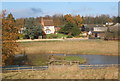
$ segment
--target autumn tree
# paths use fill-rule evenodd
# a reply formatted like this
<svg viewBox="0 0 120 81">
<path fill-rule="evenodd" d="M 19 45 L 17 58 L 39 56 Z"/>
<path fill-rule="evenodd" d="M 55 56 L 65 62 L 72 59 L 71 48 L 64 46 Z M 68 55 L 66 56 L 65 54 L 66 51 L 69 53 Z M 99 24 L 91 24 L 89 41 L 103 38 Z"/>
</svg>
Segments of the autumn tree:
<svg viewBox="0 0 120 81">
<path fill-rule="evenodd" d="M 12 64 L 12 60 L 13 56 L 17 50 L 18 46 L 17 42 L 16 44 L 16 39 L 18 35 L 18 31 L 19 29 L 16 25 L 15 20 L 12 14 L 10 12 L 10 15 L 9 13 L 7 17 L 3 16 L 2 19 L 2 65 L 8 65 Z"/>
<path fill-rule="evenodd" d="M 23 28 L 25 24 L 25 19 L 23 18 L 18 18 L 20 19 L 16 19 L 16 25 L 20 27 L 18 28 Z"/>
<path fill-rule="evenodd" d="M 83 22 L 83 19 L 79 16 L 81 15 L 76 15 L 74 18 L 75 22 L 78 27 L 81 27 Z"/>
<path fill-rule="evenodd" d="M 64 18 L 67 23 L 69 23 L 67 22 L 75 24 L 75 21 L 73 17 L 71 16 L 73 15 L 67 14 L 63 16 L 65 17 Z"/>
<path fill-rule="evenodd" d="M 79 15 L 73 16 L 69 14 L 65 15 L 64 14 L 65 21 L 68 22 L 75 24 L 76 24 L 77 27 L 81 27 L 83 22 L 82 17 Z"/>
</svg>

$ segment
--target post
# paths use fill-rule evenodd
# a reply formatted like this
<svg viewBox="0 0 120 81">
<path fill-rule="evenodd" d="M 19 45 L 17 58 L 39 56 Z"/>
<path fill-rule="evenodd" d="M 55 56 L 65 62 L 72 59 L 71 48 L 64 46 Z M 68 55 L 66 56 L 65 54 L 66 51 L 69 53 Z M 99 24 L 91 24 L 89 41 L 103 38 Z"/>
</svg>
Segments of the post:
<svg viewBox="0 0 120 81">
<path fill-rule="evenodd" d="M 33 70 L 33 65 L 32 67 L 32 72 Z"/>
<path fill-rule="evenodd" d="M 18 73 L 19 71 L 19 66 L 18 68 Z"/>
</svg>

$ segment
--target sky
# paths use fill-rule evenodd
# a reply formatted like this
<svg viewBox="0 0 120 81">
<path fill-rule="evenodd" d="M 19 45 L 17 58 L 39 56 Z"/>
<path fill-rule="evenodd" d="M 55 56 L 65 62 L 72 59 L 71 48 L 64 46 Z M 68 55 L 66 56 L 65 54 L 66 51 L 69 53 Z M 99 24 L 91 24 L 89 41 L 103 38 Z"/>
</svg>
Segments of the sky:
<svg viewBox="0 0 120 81">
<path fill-rule="evenodd" d="M 2 2 L 2 9 L 8 10 L 7 11 L 7 13 L 12 13 L 15 18 L 19 18 L 32 17 L 36 17 L 48 15 L 53 16 L 51 15 L 58 14 L 63 14 L 63 15 L 67 14 L 78 15 L 78 14 L 82 16 L 95 16 L 103 14 L 107 14 L 111 16 L 117 16 L 118 14 L 118 2 Z"/>
</svg>

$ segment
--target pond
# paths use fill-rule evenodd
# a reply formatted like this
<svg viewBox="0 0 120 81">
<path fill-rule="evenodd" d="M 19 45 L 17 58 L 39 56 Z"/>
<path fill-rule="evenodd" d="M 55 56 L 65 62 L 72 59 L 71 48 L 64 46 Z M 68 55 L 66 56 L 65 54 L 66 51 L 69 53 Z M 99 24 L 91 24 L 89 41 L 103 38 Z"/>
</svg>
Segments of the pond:
<svg viewBox="0 0 120 81">
<path fill-rule="evenodd" d="M 69 54 L 65 56 L 79 56 L 85 58 L 87 60 L 86 64 L 93 64 L 91 65 L 98 64 L 120 64 L 120 62 L 118 62 L 118 59 L 120 56 L 118 57 L 119 56 L 114 56 L 100 55 L 84 55 L 76 54 L 78 55 L 73 54 Z M 65 55 L 63 54 L 54 54 L 57 55 Z"/>
<path fill-rule="evenodd" d="M 87 55 L 73 54 L 67 54 L 65 55 L 68 56 L 76 56 L 81 57 L 86 59 L 88 61 L 83 65 L 87 64 L 88 66 L 88 64 L 92 65 L 105 64 L 120 64 L 120 62 L 118 62 L 118 59 L 120 56 L 119 57 L 117 56 L 113 56 L 99 55 Z M 12 65 L 10 66 L 5 66 L 5 68 L 8 67 L 6 68 L 13 67 L 25 67 L 30 65 L 19 65 L 21 66 L 16 65 Z M 62 56 L 66 54 L 51 54 L 49 55 L 62 55 Z M 39 58 L 38 55 L 37 57 Z M 17 57 L 19 57 L 18 55 Z M 41 55 L 40 54 L 40 56 L 41 56 Z M 45 58 L 44 57 L 44 59 L 45 59 Z"/>
</svg>

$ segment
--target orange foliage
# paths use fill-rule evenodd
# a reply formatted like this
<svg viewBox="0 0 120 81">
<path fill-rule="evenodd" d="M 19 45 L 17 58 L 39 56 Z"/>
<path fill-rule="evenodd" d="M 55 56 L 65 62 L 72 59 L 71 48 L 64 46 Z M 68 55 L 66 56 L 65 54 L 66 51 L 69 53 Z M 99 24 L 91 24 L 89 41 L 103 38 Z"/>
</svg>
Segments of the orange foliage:
<svg viewBox="0 0 120 81">
<path fill-rule="evenodd" d="M 11 13 L 10 15 L 9 13 L 8 17 L 4 18 L 6 17 L 2 17 L 2 62 L 3 66 L 6 65 L 13 63 L 12 62 L 12 57 L 15 53 L 17 50 L 18 44 L 17 46 L 16 39 L 18 35 L 18 33 L 19 27 L 17 27 L 14 19 Z"/>
<path fill-rule="evenodd" d="M 69 14 L 65 15 L 64 16 L 64 17 L 67 23 L 68 22 L 75 24 L 79 27 L 82 26 L 82 21 L 83 23 L 82 17 L 81 19 L 80 15 L 73 16 Z"/>
</svg>

